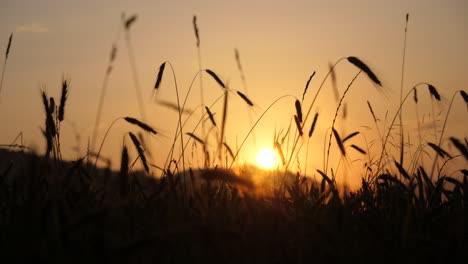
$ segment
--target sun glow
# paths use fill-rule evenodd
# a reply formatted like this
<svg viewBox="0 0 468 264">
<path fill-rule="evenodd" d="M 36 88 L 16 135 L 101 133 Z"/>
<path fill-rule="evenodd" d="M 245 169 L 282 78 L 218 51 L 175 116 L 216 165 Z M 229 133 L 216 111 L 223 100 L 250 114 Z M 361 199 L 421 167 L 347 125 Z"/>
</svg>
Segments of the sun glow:
<svg viewBox="0 0 468 264">
<path fill-rule="evenodd" d="M 265 169 L 269 169 L 273 167 L 278 164 L 278 158 L 276 152 L 271 148 L 267 147 L 259 151 L 256 157 L 257 164 L 261 167 Z"/>
</svg>

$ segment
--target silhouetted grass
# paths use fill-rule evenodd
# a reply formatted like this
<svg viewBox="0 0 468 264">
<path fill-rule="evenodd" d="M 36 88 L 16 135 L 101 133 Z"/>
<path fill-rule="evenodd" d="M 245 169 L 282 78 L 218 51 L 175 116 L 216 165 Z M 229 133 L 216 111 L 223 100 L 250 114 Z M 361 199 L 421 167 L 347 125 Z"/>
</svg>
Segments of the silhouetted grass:
<svg viewBox="0 0 468 264">
<path fill-rule="evenodd" d="M 60 105 L 56 107 L 54 98 L 42 91 L 41 98 L 45 114 L 43 131 L 46 143 L 45 155 L 28 152 L 0 151 L 0 252 L 3 259 L 17 262 L 70 263 L 100 262 L 111 263 L 291 263 L 318 262 L 336 263 L 407 262 L 430 262 L 468 259 L 468 208 L 468 173 L 465 167 L 442 170 L 457 158 L 468 160 L 468 143 L 466 138 L 448 137 L 453 149 L 442 145 L 447 119 L 457 91 L 452 98 L 437 143 L 421 141 L 412 165 L 401 162 L 400 157 L 395 158 L 387 148 L 392 142 L 394 123 L 407 99 L 412 94 L 415 103 L 425 98 L 417 98 L 416 87 L 422 84 L 429 86 L 430 96 L 438 101 L 444 99 L 431 84 L 420 83 L 412 87 L 400 102 L 392 120 L 380 120 L 367 100 L 382 149 L 371 151 L 349 143 L 365 135 L 357 130 L 342 138 L 335 127 L 340 109 L 350 88 L 361 72 L 365 73 L 375 86 L 382 86 L 380 80 L 362 60 L 350 55 L 341 59 L 331 66 L 314 96 L 304 116 L 304 100 L 315 72 L 308 79 L 300 101 L 291 95 L 284 95 L 272 102 L 260 115 L 233 150 L 225 138 L 226 127 L 232 111 L 228 111 L 228 94 L 233 91 L 249 106 L 254 106 L 253 101 L 240 91 L 230 89 L 213 70 L 205 70 L 222 89 L 223 94 L 210 105 L 201 104 L 202 114 L 198 117 L 184 107 L 192 86 L 181 105 L 175 73 L 170 62 L 161 63 L 153 89 L 160 89 L 166 63 L 174 75 L 177 104 L 172 106 L 178 113 L 178 122 L 171 148 L 163 165 L 153 164 L 148 152 L 153 147 L 132 132 L 124 133 L 119 172 L 112 172 L 110 160 L 103 169 L 96 166 L 109 131 L 121 118 L 133 127 L 155 137 L 159 136 L 153 125 L 131 117 L 117 118 L 110 125 L 95 156 L 89 152 L 75 161 L 64 161 L 60 153 L 60 124 L 63 120 L 69 91 L 69 82 L 62 81 Z M 291 172 L 291 160 L 298 160 L 304 138 L 303 129 L 310 126 L 306 146 L 309 151 L 309 139 L 317 128 L 318 111 L 311 124 L 306 121 L 325 81 L 330 74 L 336 86 L 336 64 L 345 59 L 359 69 L 340 98 L 331 124 L 327 151 L 324 155 L 324 169 L 315 168 L 312 175 Z M 289 109 L 296 125 L 274 131 L 274 148 L 281 160 L 281 165 L 271 170 L 263 170 L 247 165 L 234 166 L 246 141 L 267 114 L 281 100 L 294 100 L 294 108 Z M 350 160 L 355 155 L 369 155 L 359 176 L 361 185 L 352 190 L 336 181 L 340 159 Z M 429 174 L 417 158 L 424 147 L 429 147 L 435 163 L 441 165 L 436 175 Z M 328 166 L 332 134 L 341 153 L 337 167 Z M 222 97 L 223 109 L 219 130 L 211 109 Z M 123 20 L 126 32 L 136 20 L 136 15 Z M 208 131 L 196 131 L 209 118 L 212 125 Z M 203 167 L 194 166 L 197 155 L 204 155 Z M 198 29 L 195 16 L 193 22 L 199 51 Z M 196 118 L 196 126 L 188 127 L 188 121 Z M 459 91 L 466 105 L 466 92 Z M 213 139 L 217 140 L 216 147 L 209 143 Z M 191 141 L 192 153 L 186 153 Z M 115 60 L 114 47 L 110 62 Z M 88 158 L 96 156 L 94 164 Z M 183 121 L 182 113 L 188 113 Z M 180 153 L 174 152 L 180 145 Z M 196 145 L 203 147 L 197 152 Z M 101 98 L 98 109 L 103 106 Z M 140 162 L 143 170 L 137 169 Z M 238 58 L 239 68 L 244 75 Z"/>
</svg>

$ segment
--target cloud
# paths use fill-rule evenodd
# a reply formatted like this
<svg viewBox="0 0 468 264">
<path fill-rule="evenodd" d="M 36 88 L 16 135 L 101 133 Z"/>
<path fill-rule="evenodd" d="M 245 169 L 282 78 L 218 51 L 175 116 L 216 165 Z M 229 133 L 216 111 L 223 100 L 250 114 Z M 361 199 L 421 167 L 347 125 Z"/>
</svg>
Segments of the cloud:
<svg viewBox="0 0 468 264">
<path fill-rule="evenodd" d="M 49 31 L 49 29 L 46 25 L 38 23 L 33 23 L 29 24 L 21 25 L 17 26 L 16 31 L 19 32 L 38 33 L 45 33 Z"/>
</svg>

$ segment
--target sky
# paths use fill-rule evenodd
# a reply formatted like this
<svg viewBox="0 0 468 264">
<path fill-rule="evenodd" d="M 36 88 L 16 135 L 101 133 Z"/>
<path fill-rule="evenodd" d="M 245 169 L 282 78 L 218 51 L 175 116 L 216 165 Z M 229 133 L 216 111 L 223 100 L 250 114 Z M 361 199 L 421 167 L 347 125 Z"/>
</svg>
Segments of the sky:
<svg viewBox="0 0 468 264">
<path fill-rule="evenodd" d="M 159 65 L 166 60 L 172 64 L 180 95 L 184 97 L 199 69 L 198 56 L 192 18 L 196 14 L 200 35 L 201 67 L 213 70 L 232 89 L 245 92 L 233 52 L 238 48 L 245 75 L 248 95 L 255 105 L 250 111 L 236 94 L 230 93 L 226 127 L 226 140 L 235 150 L 250 129 L 249 112 L 254 121 L 279 97 L 291 94 L 274 105 L 260 122 L 247 142 L 240 155 L 240 161 L 252 163 L 258 150 L 272 144 L 275 132 L 286 131 L 295 112 L 294 97 L 301 99 L 305 84 L 312 72 L 316 72 L 304 101 L 304 110 L 308 108 L 315 93 L 328 71 L 329 64 L 347 56 L 355 56 L 366 62 L 382 81 L 384 87 L 376 87 L 364 74 L 358 78 L 346 96 L 348 117 L 337 122 L 340 133 L 347 134 L 359 130 L 372 143 L 378 135 L 366 102 L 370 102 L 382 123 L 394 116 L 399 104 L 405 21 L 405 15 L 409 12 L 406 58 L 403 86 L 404 94 L 419 82 L 432 83 L 444 97 L 441 103 L 432 103 L 425 87 L 417 88 L 421 98 L 418 108 L 419 117 L 425 120 L 424 140 L 435 141 L 430 121 L 436 113 L 439 130 L 445 116 L 437 113 L 446 111 L 453 94 L 460 89 L 467 90 L 468 1 L 343 1 L 210 1 L 116 1 L 2 0 L 0 4 L 0 50 L 6 49 L 10 32 L 14 35 L 0 96 L 0 144 L 10 144 L 21 131 L 26 145 L 44 152 L 44 140 L 40 130 L 45 121 L 40 98 L 41 89 L 59 99 L 61 77 L 71 79 L 71 85 L 64 123 L 61 127 L 62 152 L 66 159 L 75 159 L 85 153 L 92 133 L 99 98 L 112 45 L 116 44 L 118 51 L 108 83 L 97 142 L 101 142 L 103 135 L 113 120 L 125 116 L 140 117 L 128 48 L 122 34 L 122 12 L 128 17 L 135 14 L 137 19 L 130 29 L 130 41 L 147 120 L 160 134 L 150 138 L 153 163 L 161 165 L 167 157 L 177 123 L 177 113 L 155 102 L 159 100 L 176 103 L 174 80 L 171 72 L 166 69 L 161 88 L 155 95 L 153 89 Z M 332 122 L 337 103 L 328 79 L 312 111 L 321 113 L 317 129 L 309 143 L 308 170 L 322 167 L 325 134 Z M 103 155 L 113 159 L 113 166 L 118 167 L 123 135 L 134 128 L 120 120 L 112 129 L 103 147 Z M 467 137 L 466 105 L 457 97 L 447 121 L 446 136 Z M 341 62 L 335 69 L 340 95 L 358 70 L 349 63 Z M 203 74 L 204 104 L 213 103 L 223 92 L 208 74 Z M 416 131 L 415 103 L 407 103 L 403 109 L 404 123 L 409 135 L 414 135 Z M 192 120 L 199 120 L 199 83 L 197 78 L 186 106 L 197 111 Z M 293 167 L 304 172 L 305 140 L 299 161 Z M 222 100 L 212 108 L 219 123 L 222 114 Z M 201 159 L 194 156 L 190 165 L 196 167 Z M 192 132 L 195 122 L 190 121 L 185 132 Z M 201 129 L 194 133 L 201 136 Z"/>
</svg>

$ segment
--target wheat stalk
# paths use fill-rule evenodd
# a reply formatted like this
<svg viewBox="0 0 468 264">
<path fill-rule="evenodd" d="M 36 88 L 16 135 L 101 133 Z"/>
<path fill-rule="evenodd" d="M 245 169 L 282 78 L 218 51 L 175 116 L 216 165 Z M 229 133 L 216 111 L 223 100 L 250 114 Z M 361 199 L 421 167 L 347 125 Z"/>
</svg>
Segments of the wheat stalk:
<svg viewBox="0 0 468 264">
<path fill-rule="evenodd" d="M 453 95 L 450 102 L 444 121 L 438 143 L 436 146 L 439 148 L 441 147 L 441 142 L 442 144 L 443 137 L 448 119 L 449 115 L 451 111 L 454 100 L 459 91 L 462 97 L 466 104 L 468 97 L 467 99 L 463 94 L 465 92 L 462 90 L 457 90 Z M 437 99 L 440 100 L 440 96 L 436 89 L 432 85 L 428 85 L 430 91 L 432 96 Z M 431 176 L 432 176 L 435 166 L 437 159 L 437 157 L 435 157 L 432 167 L 431 172 Z"/>
<path fill-rule="evenodd" d="M 408 12 L 406 15 L 405 31 L 404 40 L 403 52 L 402 65 L 401 73 L 400 92 L 400 104 L 401 104 L 403 96 L 404 77 L 405 67 L 406 52 L 407 42 L 407 31 L 409 16 Z M 404 145 L 403 124 L 403 111 L 400 111 L 400 117 L 399 115 L 400 123 L 400 164 L 402 164 L 403 166 L 404 154 Z"/>
<path fill-rule="evenodd" d="M 341 143 L 335 129 L 335 124 L 339 110 L 341 106 L 346 95 L 354 82 L 363 70 L 360 70 L 354 77 L 348 85 L 347 89 L 344 92 L 338 104 L 333 121 L 332 122 L 332 126 L 331 126 L 333 133 L 334 133 L 337 140 L 338 145 L 344 157 L 345 153 L 344 148 Z M 331 139 L 332 133 L 330 133 L 329 140 L 328 148 L 327 151 L 325 167 L 325 172 L 327 172 L 328 168 L 328 164 L 330 152 L 331 144 Z M 362 64 L 361 67 L 363 67 Z"/>
<path fill-rule="evenodd" d="M 468 146 L 466 146 L 462 143 L 456 138 L 454 137 L 450 137 L 450 140 L 454 146 L 458 149 L 460 153 L 462 153 L 466 161 L 467 159 L 468 161 Z"/>
<path fill-rule="evenodd" d="M 212 70 L 208 69 L 204 70 L 218 83 L 221 87 L 225 89 L 226 87 L 225 85 L 217 75 Z"/>
<path fill-rule="evenodd" d="M 12 43 L 13 33 L 11 33 L 9 39 L 7 46 L 7 50 L 6 48 L 4 63 L 0 80 L 0 95 L 1 93 L 1 92 L 3 85 L 4 76 L 7 63 L 8 58 L 10 51 L 11 45 Z"/>
<path fill-rule="evenodd" d="M 314 71 L 310 76 L 307 82 L 306 81 L 306 85 L 303 92 L 302 98 L 302 102 L 303 102 L 306 94 L 308 90 L 310 83 L 312 79 L 315 75 L 316 72 Z"/>
<path fill-rule="evenodd" d="M 235 57 L 240 75 L 243 85 L 243 87 L 244 93 L 242 93 L 248 100 L 248 92 L 247 83 L 243 69 L 240 58 L 240 55 L 238 50 L 236 47 L 235 52 Z M 250 108 L 248 108 L 248 114 L 249 122 L 250 126 L 253 126 L 253 121 L 252 112 Z M 254 131 L 253 136 L 253 141 L 255 147 L 256 145 L 256 136 Z M 244 99 L 249 106 L 253 106 L 248 103 L 250 100 L 247 101 Z M 238 95 L 242 97 L 240 94 Z"/>
<path fill-rule="evenodd" d="M 352 56 L 348 57 L 347 58 L 347 59 L 350 63 L 354 65 L 362 71 L 366 73 L 369 78 L 376 84 L 379 86 L 382 86 L 381 82 L 378 78 L 373 72 L 366 64 L 356 57 Z"/>
<path fill-rule="evenodd" d="M 124 144 L 121 156 L 121 163 L 119 177 L 120 189 L 120 193 L 121 199 L 123 199 L 127 196 L 128 190 L 128 170 L 129 172 L 128 164 L 129 160 L 128 151 L 125 145 Z"/>
<path fill-rule="evenodd" d="M 137 151 L 142 162 L 142 164 L 146 172 L 149 173 L 149 169 L 148 165 L 144 152 L 138 139 L 132 132 L 128 132 L 129 135 Z"/>
<path fill-rule="evenodd" d="M 303 120 L 302 113 L 301 104 L 299 100 L 297 99 L 296 98 L 295 105 L 296 113 L 299 123 L 300 124 L 301 124 Z"/>
<path fill-rule="evenodd" d="M 148 132 L 153 134 L 156 135 L 157 133 L 153 128 L 145 123 L 140 121 L 135 118 L 129 117 L 124 117 L 124 120 L 131 124 L 133 124 Z"/>
<path fill-rule="evenodd" d="M 318 113 L 316 113 L 310 129 L 308 135 L 309 139 L 311 137 L 314 131 L 316 124 L 316 123 L 318 119 Z"/>
<path fill-rule="evenodd" d="M 167 62 L 163 62 L 159 68 L 157 76 L 157 78 L 154 88 L 156 91 L 159 88 L 161 83 L 164 71 L 166 63 Z"/>
<path fill-rule="evenodd" d="M 62 86 L 60 102 L 58 114 L 58 117 L 59 121 L 63 121 L 64 120 L 65 106 L 68 95 L 68 91 L 69 85 L 68 81 L 64 79 L 63 81 L 62 79 Z"/>
<path fill-rule="evenodd" d="M 209 108 L 206 106 L 205 107 L 206 111 L 209 117 L 209 118 L 213 125 L 214 126 L 216 127 L 217 125 L 216 123 L 213 115 Z"/>
<path fill-rule="evenodd" d="M 252 106 L 254 106 L 253 102 L 249 99 L 246 95 L 239 91 L 236 91 L 239 96 L 245 101 L 247 105 Z"/>
</svg>

